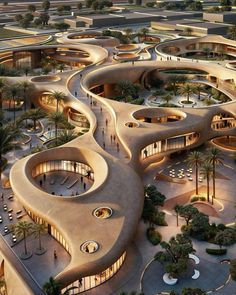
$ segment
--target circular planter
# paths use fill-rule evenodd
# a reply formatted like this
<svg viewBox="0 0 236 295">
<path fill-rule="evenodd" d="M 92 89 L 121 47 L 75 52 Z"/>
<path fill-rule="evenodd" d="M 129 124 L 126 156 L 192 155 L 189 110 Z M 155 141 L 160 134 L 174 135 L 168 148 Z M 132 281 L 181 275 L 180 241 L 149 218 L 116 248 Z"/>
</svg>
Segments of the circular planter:
<svg viewBox="0 0 236 295">
<path fill-rule="evenodd" d="M 93 212 L 93 216 L 95 216 L 97 218 L 102 219 L 106 219 L 110 217 L 111 217 L 112 213 L 113 215 L 113 210 L 109 207 L 100 207 L 96 208 Z"/>
<path fill-rule="evenodd" d="M 116 45 L 115 50 L 122 52 L 129 52 L 136 51 L 140 49 L 139 45 L 133 44 L 122 44 L 117 46 Z"/>
<path fill-rule="evenodd" d="M 86 253 L 91 254 L 96 252 L 96 250 L 97 252 L 99 248 L 99 244 L 95 241 L 91 240 L 87 241 L 86 241 L 80 246 L 80 250 L 84 253 Z"/>
<path fill-rule="evenodd" d="M 192 105 L 194 102 L 190 100 L 189 101 L 185 100 L 180 101 L 181 104 L 186 105 Z"/>
<path fill-rule="evenodd" d="M 136 128 L 140 125 L 138 123 L 134 122 L 128 122 L 124 124 L 126 125 L 125 126 L 129 127 L 130 128 Z"/>
<path fill-rule="evenodd" d="M 59 81 L 62 79 L 58 76 L 53 76 L 47 75 L 49 76 L 37 76 L 32 78 L 31 81 L 33 82 L 42 83 L 46 83 L 50 82 L 50 83 Z"/>
<path fill-rule="evenodd" d="M 43 255 L 47 250 L 46 249 L 42 247 L 41 249 L 37 248 L 35 251 L 35 254 L 38 255 Z"/>
<path fill-rule="evenodd" d="M 28 254 L 22 253 L 20 256 L 20 257 L 22 260 L 26 260 L 32 257 L 33 253 L 31 252 L 26 253 Z"/>
<path fill-rule="evenodd" d="M 135 53 L 119 53 L 113 58 L 119 61 L 135 61 L 139 59 L 139 55 Z"/>
</svg>

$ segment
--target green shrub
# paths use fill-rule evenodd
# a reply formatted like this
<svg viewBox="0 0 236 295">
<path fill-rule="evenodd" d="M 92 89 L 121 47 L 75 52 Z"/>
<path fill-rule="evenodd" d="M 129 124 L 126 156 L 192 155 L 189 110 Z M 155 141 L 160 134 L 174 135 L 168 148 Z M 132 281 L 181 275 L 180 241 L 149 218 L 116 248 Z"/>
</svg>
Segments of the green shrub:
<svg viewBox="0 0 236 295">
<path fill-rule="evenodd" d="M 199 197 L 195 196 L 191 198 L 191 202 L 197 202 L 199 199 Z"/>
<path fill-rule="evenodd" d="M 195 202 L 200 201 L 205 202 L 206 200 L 207 199 L 203 196 L 195 196 L 191 198 L 191 202 Z"/>
<path fill-rule="evenodd" d="M 157 212 L 155 217 L 154 218 L 153 222 L 157 225 L 162 226 L 166 226 L 168 225 L 166 221 L 165 220 L 165 213 L 163 212 Z"/>
<path fill-rule="evenodd" d="M 146 232 L 147 237 L 150 242 L 154 245 L 158 245 L 161 242 L 162 238 L 161 234 L 156 230 L 154 229 L 156 228 L 148 228 Z"/>
<path fill-rule="evenodd" d="M 188 225 L 185 224 L 181 226 L 181 231 L 184 233 L 189 235 L 190 233 L 191 227 L 192 226 Z"/>
<path fill-rule="evenodd" d="M 223 224 L 218 224 L 217 226 L 218 230 L 222 231 L 226 229 L 226 226 Z"/>
<path fill-rule="evenodd" d="M 223 248 L 225 249 L 216 249 L 206 248 L 206 253 L 213 255 L 225 255 L 227 253 L 227 249 Z"/>
<path fill-rule="evenodd" d="M 145 6 L 152 8 L 154 7 L 156 3 L 154 2 L 150 2 L 145 4 L 147 5 Z"/>
<path fill-rule="evenodd" d="M 144 98 L 140 97 L 140 98 L 135 99 L 131 101 L 131 104 L 142 105 L 144 102 Z"/>
</svg>

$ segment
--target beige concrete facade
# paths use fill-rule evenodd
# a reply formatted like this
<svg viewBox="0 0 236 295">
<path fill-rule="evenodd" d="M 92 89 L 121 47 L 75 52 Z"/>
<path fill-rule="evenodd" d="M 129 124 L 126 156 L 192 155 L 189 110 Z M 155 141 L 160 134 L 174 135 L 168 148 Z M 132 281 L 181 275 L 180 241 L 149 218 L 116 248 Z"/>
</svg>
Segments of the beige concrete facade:
<svg viewBox="0 0 236 295">
<path fill-rule="evenodd" d="M 57 74 L 61 78 L 41 83 L 31 77 L 22 77 L 21 80 L 30 80 L 34 82 L 38 92 L 58 90 L 63 91 L 67 97 L 63 104 L 65 110 L 72 108 L 81 112 L 86 116 L 90 124 L 89 132 L 65 145 L 29 156 L 18 161 L 10 171 L 10 180 L 14 194 L 29 212 L 40 218 L 41 222 L 51 226 L 60 234 L 71 256 L 70 264 L 56 277 L 66 287 L 80 278 L 100 273 L 117 261 L 126 250 L 133 238 L 141 215 L 143 204 L 143 186 L 140 176 L 149 165 L 165 155 L 179 150 L 194 148 L 212 138 L 225 135 L 236 135 L 236 130 L 235 126 L 226 130 L 212 130 L 211 125 L 214 116 L 223 113 L 229 114 L 236 119 L 236 106 L 234 93 L 227 93 L 232 101 L 224 104 L 194 109 L 149 108 L 145 106 L 138 106 L 114 101 L 104 97 L 99 96 L 91 92 L 91 88 L 97 85 L 114 85 L 122 79 L 143 84 L 144 79 L 151 73 L 163 69 L 195 69 L 205 71 L 209 77 L 215 78 L 219 86 L 229 80 L 236 84 L 236 72 L 216 63 L 194 62 L 187 60 L 150 61 L 105 65 L 101 65 L 108 57 L 107 50 L 98 46 L 77 43 L 69 46 L 89 53 L 92 64 L 82 72 L 66 73 Z M 78 196 L 71 197 L 56 196 L 41 190 L 32 175 L 32 171 L 38 164 L 55 160 L 76 161 L 89 165 L 94 172 L 94 183 L 88 191 Z M 91 109 L 73 94 L 76 88 L 79 92 L 78 97 L 89 97 L 107 107 L 115 123 L 115 132 L 127 154 L 126 160 L 122 161 L 103 150 L 96 141 L 94 135 L 98 125 L 96 117 Z M 171 41 L 158 45 L 157 50 L 164 57 L 171 54 L 164 49 L 175 45 L 181 53 L 189 50 L 185 48 L 193 44 L 197 47 L 201 42 L 218 46 L 229 46 L 236 49 L 236 42 L 227 40 L 219 36 L 198 39 Z M 180 148 L 164 149 L 147 157 L 143 157 L 143 150 L 154 143 L 178 137 L 189 137 L 194 134 L 194 140 Z M 175 122 L 164 122 L 160 124 L 143 122 L 139 117 L 166 117 L 173 116 L 181 118 Z M 102 206 L 110 207 L 113 211 L 113 215 L 107 219 L 98 219 L 93 216 L 94 209 Z M 84 242 L 90 240 L 96 241 L 99 246 L 97 251 L 91 254 L 82 252 L 80 247 Z"/>
</svg>

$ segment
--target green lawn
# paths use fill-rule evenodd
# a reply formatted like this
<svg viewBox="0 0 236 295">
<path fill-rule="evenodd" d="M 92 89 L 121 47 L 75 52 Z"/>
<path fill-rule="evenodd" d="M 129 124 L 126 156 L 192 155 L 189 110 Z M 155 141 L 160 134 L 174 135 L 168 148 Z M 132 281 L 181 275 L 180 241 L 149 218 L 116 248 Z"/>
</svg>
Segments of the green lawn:
<svg viewBox="0 0 236 295">
<path fill-rule="evenodd" d="M 0 28 L 0 39 L 7 38 L 15 37 L 19 37 L 24 35 L 28 35 L 27 34 L 15 31 L 9 30 L 4 28 Z"/>
</svg>

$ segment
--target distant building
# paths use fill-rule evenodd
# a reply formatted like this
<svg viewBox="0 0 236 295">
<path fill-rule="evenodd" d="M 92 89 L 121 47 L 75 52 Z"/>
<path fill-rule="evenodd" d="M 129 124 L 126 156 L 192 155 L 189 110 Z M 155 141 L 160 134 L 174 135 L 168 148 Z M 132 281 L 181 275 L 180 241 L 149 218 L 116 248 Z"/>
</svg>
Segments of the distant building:
<svg viewBox="0 0 236 295">
<path fill-rule="evenodd" d="M 125 25 L 143 23 L 149 23 L 153 21 L 170 20 L 182 20 L 183 18 L 187 18 L 202 17 L 202 12 L 180 12 L 150 9 L 146 9 L 144 10 L 140 10 L 138 11 L 117 13 L 103 14 L 94 14 L 83 16 L 78 16 L 75 18 L 65 19 L 64 22 L 68 24 L 73 28 L 80 27 L 82 22 L 82 26 L 89 27 L 115 26 L 120 25 Z"/>
<path fill-rule="evenodd" d="M 203 13 L 203 20 L 204 20 L 212 22 L 225 23 L 229 23 L 236 24 L 236 12 L 223 12 L 221 13 Z"/>
<path fill-rule="evenodd" d="M 151 26 L 153 29 L 162 30 L 180 31 L 184 31 L 188 28 L 192 29 L 192 34 L 199 36 L 202 36 L 210 34 L 226 35 L 227 31 L 230 26 L 229 24 L 214 23 L 210 22 L 206 22 L 198 21 L 194 19 L 186 19 L 179 21 L 180 20 L 174 21 L 167 21 L 151 22 Z"/>
</svg>

